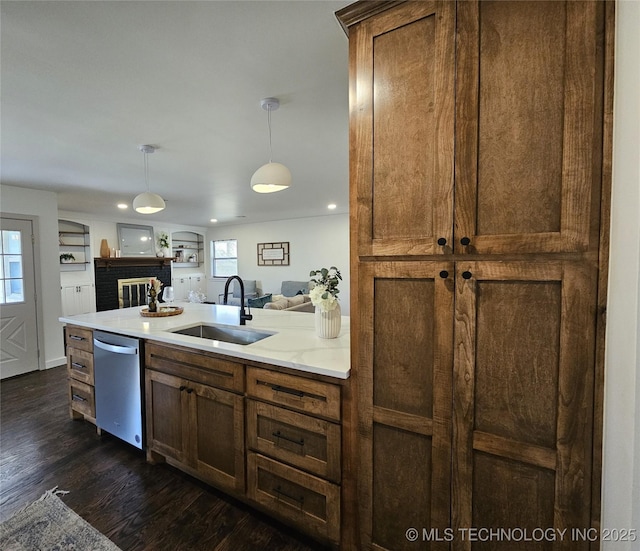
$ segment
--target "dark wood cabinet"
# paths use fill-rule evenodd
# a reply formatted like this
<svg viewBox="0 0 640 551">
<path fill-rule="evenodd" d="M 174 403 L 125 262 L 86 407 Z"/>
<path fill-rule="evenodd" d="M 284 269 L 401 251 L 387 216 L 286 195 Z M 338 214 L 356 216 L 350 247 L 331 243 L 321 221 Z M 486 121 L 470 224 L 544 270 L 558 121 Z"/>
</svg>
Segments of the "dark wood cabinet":
<svg viewBox="0 0 640 551">
<path fill-rule="evenodd" d="M 160 457 L 176 462 L 180 467 L 206 481 L 237 495 L 243 495 L 245 490 L 244 423 L 244 395 L 209 385 L 219 377 L 221 368 L 232 375 L 220 378 L 228 386 L 233 386 L 233 375 L 243 384 L 243 365 L 212 358 L 205 355 L 148 342 L 146 349 L 146 399 L 148 456 L 152 461 Z M 202 369 L 208 360 L 211 369 Z"/>
<path fill-rule="evenodd" d="M 407 528 L 418 528 L 422 549 L 506 549 L 499 541 L 471 542 L 461 531 L 472 527 L 583 528 L 599 526 L 601 375 L 603 322 L 597 305 L 606 288 L 608 229 L 600 224 L 608 219 L 610 115 L 612 52 L 607 50 L 613 10 L 600 1 L 428 1 L 358 2 L 337 12 L 350 43 L 350 139 L 352 347 L 358 465 L 356 503 L 360 549 L 415 549 L 417 544 L 406 539 Z M 424 540 L 422 528 L 442 537 L 448 527 L 454 537 Z M 571 549 L 588 549 L 591 543 L 571 541 Z M 547 542 L 533 543 L 530 549 L 546 549 Z"/>
</svg>

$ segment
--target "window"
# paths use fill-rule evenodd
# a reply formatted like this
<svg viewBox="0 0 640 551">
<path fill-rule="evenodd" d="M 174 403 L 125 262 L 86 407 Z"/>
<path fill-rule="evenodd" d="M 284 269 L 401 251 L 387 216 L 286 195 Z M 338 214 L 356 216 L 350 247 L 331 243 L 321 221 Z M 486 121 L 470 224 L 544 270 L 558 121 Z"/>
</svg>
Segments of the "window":
<svg viewBox="0 0 640 551">
<path fill-rule="evenodd" d="M 22 263 L 21 231 L 2 230 L 1 249 L 0 280 L 1 284 L 0 293 L 0 304 L 24 302 Z"/>
<path fill-rule="evenodd" d="M 238 273 L 237 252 L 237 240 L 226 240 L 212 241 L 211 244 L 212 271 L 213 277 L 228 277 Z"/>
</svg>

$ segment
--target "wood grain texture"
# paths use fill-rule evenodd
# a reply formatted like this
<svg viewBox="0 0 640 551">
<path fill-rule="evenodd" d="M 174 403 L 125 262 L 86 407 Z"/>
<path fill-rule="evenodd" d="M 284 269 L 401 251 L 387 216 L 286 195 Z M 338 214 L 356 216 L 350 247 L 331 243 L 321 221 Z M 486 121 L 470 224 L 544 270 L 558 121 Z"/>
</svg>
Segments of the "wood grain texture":
<svg viewBox="0 0 640 551">
<path fill-rule="evenodd" d="M 194 551 L 253 551 L 257 549 L 276 549 L 280 551 L 318 551 L 326 547 L 273 519 L 166 464 L 152 465 L 146 462 L 144 453 L 108 434 L 97 436 L 93 424 L 68 420 L 66 403 L 68 388 L 66 368 L 62 366 L 2 381 L 0 403 L 2 422 L 0 426 L 0 469 L 3 475 L 0 490 L 0 519 L 4 520 L 19 509 L 38 498 L 47 490 L 56 486 L 70 492 L 61 498 L 65 503 L 122 549 L 129 551 L 171 551 L 179 549 Z"/>
</svg>

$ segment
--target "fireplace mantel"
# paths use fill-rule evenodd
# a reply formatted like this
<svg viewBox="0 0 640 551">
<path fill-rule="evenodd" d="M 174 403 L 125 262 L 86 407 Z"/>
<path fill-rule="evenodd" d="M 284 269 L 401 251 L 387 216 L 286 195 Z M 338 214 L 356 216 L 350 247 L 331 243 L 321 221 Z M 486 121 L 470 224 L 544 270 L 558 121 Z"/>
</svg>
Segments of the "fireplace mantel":
<svg viewBox="0 0 640 551">
<path fill-rule="evenodd" d="M 96 268 L 126 267 L 135 266 L 163 266 L 170 265 L 171 261 L 175 259 L 168 257 L 155 257 L 147 256 L 135 257 L 123 257 L 117 258 L 113 257 L 107 258 L 94 258 L 94 264 Z"/>
</svg>

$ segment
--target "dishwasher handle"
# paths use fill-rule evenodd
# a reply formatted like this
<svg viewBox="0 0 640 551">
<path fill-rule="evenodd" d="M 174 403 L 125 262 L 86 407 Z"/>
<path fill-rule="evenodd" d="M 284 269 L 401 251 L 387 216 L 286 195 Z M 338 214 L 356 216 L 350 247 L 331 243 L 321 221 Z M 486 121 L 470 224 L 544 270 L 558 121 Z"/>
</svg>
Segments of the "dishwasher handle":
<svg viewBox="0 0 640 551">
<path fill-rule="evenodd" d="M 95 338 L 94 339 L 94 346 L 110 352 L 121 354 L 128 354 L 133 355 L 138 354 L 138 348 L 136 347 L 119 346 L 103 342 Z"/>
</svg>

